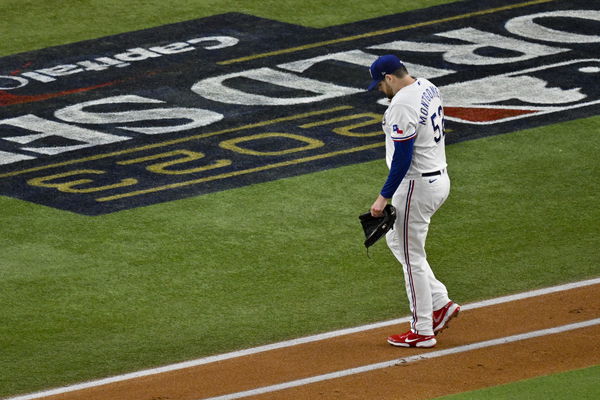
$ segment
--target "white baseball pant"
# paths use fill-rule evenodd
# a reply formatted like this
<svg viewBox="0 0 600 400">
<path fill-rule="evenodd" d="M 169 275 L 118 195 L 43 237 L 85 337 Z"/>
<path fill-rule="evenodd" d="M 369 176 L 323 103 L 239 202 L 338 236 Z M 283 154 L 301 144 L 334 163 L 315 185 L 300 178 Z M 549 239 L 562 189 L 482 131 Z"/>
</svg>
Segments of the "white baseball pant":
<svg viewBox="0 0 600 400">
<path fill-rule="evenodd" d="M 388 246 L 403 267 L 406 289 L 412 315 L 411 329 L 417 334 L 426 335 L 433 335 L 432 318 L 433 310 L 441 308 L 450 301 L 445 285 L 436 278 L 426 258 L 425 243 L 431 218 L 448 197 L 450 189 L 450 180 L 445 170 L 439 175 L 410 179 L 406 178 L 402 181 L 392 198 L 392 205 L 397 209 L 397 216 L 394 229 L 387 233 L 386 238 Z"/>
</svg>

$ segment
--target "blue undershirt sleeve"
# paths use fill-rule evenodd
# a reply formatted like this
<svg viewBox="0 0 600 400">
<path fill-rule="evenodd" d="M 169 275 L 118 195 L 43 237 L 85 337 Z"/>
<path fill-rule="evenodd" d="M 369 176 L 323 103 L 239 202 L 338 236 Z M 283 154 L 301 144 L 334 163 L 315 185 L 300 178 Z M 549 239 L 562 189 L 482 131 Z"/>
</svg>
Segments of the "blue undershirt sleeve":
<svg viewBox="0 0 600 400">
<path fill-rule="evenodd" d="M 389 174 L 383 188 L 380 193 L 383 197 L 388 199 L 392 197 L 409 169 L 411 163 L 414 144 L 414 137 L 413 139 L 402 141 L 394 141 L 394 154 L 391 165 Z"/>
</svg>

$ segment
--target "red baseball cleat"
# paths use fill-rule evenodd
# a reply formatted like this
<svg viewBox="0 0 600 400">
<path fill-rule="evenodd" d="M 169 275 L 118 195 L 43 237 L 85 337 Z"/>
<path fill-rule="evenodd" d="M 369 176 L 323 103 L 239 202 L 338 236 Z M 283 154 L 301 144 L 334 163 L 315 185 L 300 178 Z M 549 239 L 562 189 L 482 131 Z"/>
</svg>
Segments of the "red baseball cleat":
<svg viewBox="0 0 600 400">
<path fill-rule="evenodd" d="M 448 328 L 448 324 L 450 320 L 458 315 L 461 307 L 457 304 L 450 300 L 443 308 L 433 312 L 433 330 L 435 335 L 439 334 L 444 329 Z"/>
<path fill-rule="evenodd" d="M 400 335 L 393 335 L 387 338 L 388 343 L 394 346 L 405 347 L 409 347 L 430 348 L 435 346 L 437 342 L 436 341 L 435 336 L 429 336 L 417 334 L 411 331 L 405 333 Z"/>
</svg>

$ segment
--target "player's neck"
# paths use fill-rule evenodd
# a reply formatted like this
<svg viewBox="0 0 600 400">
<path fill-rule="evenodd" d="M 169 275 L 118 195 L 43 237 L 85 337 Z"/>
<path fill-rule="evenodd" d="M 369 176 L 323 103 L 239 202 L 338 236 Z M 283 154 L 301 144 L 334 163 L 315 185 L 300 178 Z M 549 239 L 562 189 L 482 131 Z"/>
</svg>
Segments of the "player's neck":
<svg viewBox="0 0 600 400">
<path fill-rule="evenodd" d="M 395 83 L 396 83 L 394 89 L 394 95 L 400 91 L 402 89 L 416 82 L 415 78 L 409 75 L 407 75 L 402 78 L 398 78 Z"/>
</svg>

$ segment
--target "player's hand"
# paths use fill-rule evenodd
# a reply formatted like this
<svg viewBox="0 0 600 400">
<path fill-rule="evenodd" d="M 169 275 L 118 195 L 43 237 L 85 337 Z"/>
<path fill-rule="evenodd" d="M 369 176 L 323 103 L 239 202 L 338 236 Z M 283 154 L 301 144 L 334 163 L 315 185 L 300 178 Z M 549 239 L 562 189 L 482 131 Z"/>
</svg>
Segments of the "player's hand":
<svg viewBox="0 0 600 400">
<path fill-rule="evenodd" d="M 370 212 L 371 210 L 371 215 L 374 217 L 382 217 L 383 215 L 383 211 L 389 200 L 385 198 L 381 195 L 379 195 L 371 207 Z"/>
</svg>

